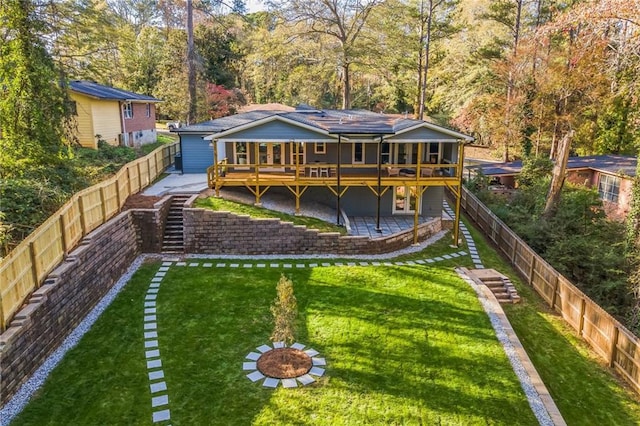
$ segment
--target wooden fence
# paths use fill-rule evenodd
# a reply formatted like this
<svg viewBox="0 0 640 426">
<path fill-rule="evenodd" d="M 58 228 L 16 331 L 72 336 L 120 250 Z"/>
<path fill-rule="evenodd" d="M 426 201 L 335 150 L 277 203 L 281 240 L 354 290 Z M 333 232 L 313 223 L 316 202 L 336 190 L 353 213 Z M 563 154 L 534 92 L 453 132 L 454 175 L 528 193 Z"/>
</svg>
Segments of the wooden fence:
<svg viewBox="0 0 640 426">
<path fill-rule="evenodd" d="M 33 291 L 40 287 L 46 277 L 85 236 L 117 214 L 124 204 L 128 196 L 137 193 L 151 183 L 173 162 L 180 144 L 174 143 L 158 148 L 148 155 L 125 165 L 114 176 L 103 182 L 74 194 L 72 198 L 25 239 L 0 262 L 0 332 L 5 330 L 10 320 Z"/>
<path fill-rule="evenodd" d="M 561 315 L 594 350 L 631 385 L 636 392 L 640 394 L 640 340 L 632 333 L 588 297 L 538 255 L 521 239 L 472 194 L 463 187 L 461 205 L 467 214 L 504 255 L 508 257 L 515 268 L 552 308 Z"/>
</svg>

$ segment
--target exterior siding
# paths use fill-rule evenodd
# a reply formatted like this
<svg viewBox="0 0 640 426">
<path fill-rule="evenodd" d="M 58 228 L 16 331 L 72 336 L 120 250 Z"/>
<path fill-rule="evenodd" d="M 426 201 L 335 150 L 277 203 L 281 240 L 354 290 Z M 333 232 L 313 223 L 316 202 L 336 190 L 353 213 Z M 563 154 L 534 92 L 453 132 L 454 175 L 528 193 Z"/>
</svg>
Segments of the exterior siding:
<svg viewBox="0 0 640 426">
<path fill-rule="evenodd" d="M 77 129 L 76 136 L 80 145 L 84 147 L 93 148 L 97 148 L 97 143 L 93 129 L 93 124 L 92 105 L 93 101 L 91 98 L 77 94 L 73 92 L 70 92 L 71 99 L 76 102 L 77 120 Z"/>
<path fill-rule="evenodd" d="M 449 135 L 435 131 L 435 130 L 424 128 L 420 128 L 414 130 L 396 135 L 387 139 L 388 141 L 393 142 L 398 142 L 404 140 L 420 140 L 443 141 L 451 141 L 457 139 L 453 136 Z"/>
<path fill-rule="evenodd" d="M 209 147 L 210 141 L 202 139 L 204 135 L 183 135 L 181 137 L 181 147 L 183 167 L 183 173 L 206 173 L 207 168 L 213 164 L 213 149 L 210 145 Z"/>
<path fill-rule="evenodd" d="M 118 101 L 111 101 L 99 100 L 92 100 L 92 112 L 94 127 L 94 135 L 100 135 L 102 140 L 104 140 L 111 145 L 115 146 L 119 145 L 119 134 L 121 133 L 120 106 Z"/>
<path fill-rule="evenodd" d="M 287 139 L 282 141 L 297 140 L 303 141 L 307 139 L 315 140 L 320 139 L 333 140 L 335 138 L 290 124 L 277 121 L 273 121 L 257 127 L 252 128 L 239 132 L 235 133 L 230 137 L 236 140 L 246 139 L 247 141 L 251 141 L 259 139 L 273 139 L 282 140 L 285 134 Z"/>
<path fill-rule="evenodd" d="M 123 132 L 125 135 L 126 145 L 131 146 L 138 146 L 149 143 L 154 143 L 157 139 L 157 134 L 155 128 L 155 104 L 151 103 L 132 103 L 132 109 L 133 117 L 124 119 L 124 128 Z M 150 108 L 150 116 L 147 118 L 147 104 Z"/>
</svg>

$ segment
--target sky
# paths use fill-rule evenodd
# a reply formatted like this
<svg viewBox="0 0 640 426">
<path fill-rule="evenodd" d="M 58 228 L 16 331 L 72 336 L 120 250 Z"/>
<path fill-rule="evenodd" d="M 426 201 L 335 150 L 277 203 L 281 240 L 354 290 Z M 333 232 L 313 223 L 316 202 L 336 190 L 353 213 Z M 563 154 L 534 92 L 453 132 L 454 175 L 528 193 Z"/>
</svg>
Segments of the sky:
<svg viewBox="0 0 640 426">
<path fill-rule="evenodd" d="M 246 0 L 246 4 L 248 12 L 250 13 L 259 11 L 265 9 L 265 5 L 264 5 L 262 0 Z"/>
</svg>

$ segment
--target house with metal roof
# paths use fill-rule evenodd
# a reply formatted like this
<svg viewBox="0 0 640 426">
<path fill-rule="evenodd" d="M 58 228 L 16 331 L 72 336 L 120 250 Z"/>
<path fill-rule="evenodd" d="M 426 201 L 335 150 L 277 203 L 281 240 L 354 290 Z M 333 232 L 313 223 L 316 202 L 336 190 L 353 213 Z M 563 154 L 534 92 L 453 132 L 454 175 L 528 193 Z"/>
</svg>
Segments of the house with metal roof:
<svg viewBox="0 0 640 426">
<path fill-rule="evenodd" d="M 106 141 L 109 145 L 139 146 L 143 144 L 156 142 L 157 136 L 155 127 L 156 115 L 155 105 L 161 100 L 153 97 L 99 84 L 91 81 L 70 81 L 69 86 L 69 92 L 72 100 L 77 123 L 77 131 L 76 135 L 79 143 L 84 147 L 97 148 L 98 139 Z"/>
<path fill-rule="evenodd" d="M 445 187 L 459 196 L 462 172 L 463 144 L 473 140 L 471 136 L 425 121 L 358 110 L 319 110 L 306 106 L 299 106 L 294 111 L 256 110 L 176 129 L 180 137 L 183 173 L 208 173 L 209 186 L 218 194 L 222 187 L 245 187 L 254 194 L 256 205 L 267 190 L 287 191 L 294 197 L 297 210 L 301 202 L 314 202 L 335 206 L 338 215 L 336 219 L 340 224 L 340 215 L 375 217 L 379 226 L 381 216 L 406 215 L 414 218 L 414 230 L 422 217 L 441 217 Z"/>
<path fill-rule="evenodd" d="M 608 217 L 612 219 L 624 219 L 629 211 L 630 207 L 633 179 L 636 175 L 637 157 L 617 155 L 597 155 L 595 156 L 569 157 L 566 172 L 566 181 L 579 185 L 597 189 Z M 500 184 L 512 188 L 516 187 L 516 179 L 522 168 L 522 160 L 513 162 L 488 164 L 472 167 L 477 170 L 481 170 L 484 175 L 499 180 Z"/>
</svg>

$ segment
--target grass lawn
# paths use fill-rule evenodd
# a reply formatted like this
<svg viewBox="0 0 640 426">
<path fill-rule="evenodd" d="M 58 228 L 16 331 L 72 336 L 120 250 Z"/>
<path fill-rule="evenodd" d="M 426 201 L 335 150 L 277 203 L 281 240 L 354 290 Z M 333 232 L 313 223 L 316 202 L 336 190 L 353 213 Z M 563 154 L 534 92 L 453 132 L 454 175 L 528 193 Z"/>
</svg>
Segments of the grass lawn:
<svg viewBox="0 0 640 426">
<path fill-rule="evenodd" d="M 496 252 L 482 236 L 466 222 L 471 232 L 485 267 L 497 269 L 509 276 L 522 297 L 522 304 L 503 306 L 508 318 L 568 425 L 640 425 L 640 398 L 627 387 L 588 347 L 556 313 L 552 312 L 532 288 L 524 283 L 510 266 Z"/>
<path fill-rule="evenodd" d="M 516 377 L 473 291 L 444 263 L 426 266 L 278 268 L 237 268 L 171 267 L 162 283 L 157 306 L 159 345 L 168 391 L 172 425 L 312 424 L 317 425 L 356 424 L 537 425 Z M 35 398 L 13 424 L 22 425 L 150 424 L 152 413 L 143 342 L 143 299 L 159 263 L 145 264 L 75 349 L 71 350 Z M 315 383 L 303 388 L 270 390 L 248 380 L 241 368 L 246 354 L 267 342 L 273 326 L 269 307 L 276 295 L 275 286 L 282 271 L 293 280 L 299 311 L 297 340 L 315 348 L 327 361 L 326 374 Z"/>
<path fill-rule="evenodd" d="M 346 228 L 315 218 L 303 216 L 297 216 L 242 203 L 214 197 L 209 197 L 195 200 L 195 207 L 204 208 L 216 211 L 227 211 L 235 214 L 246 215 L 256 218 L 276 218 L 286 222 L 291 222 L 295 225 L 304 225 L 311 229 L 316 229 L 322 232 L 337 232 L 346 236 Z"/>
</svg>

